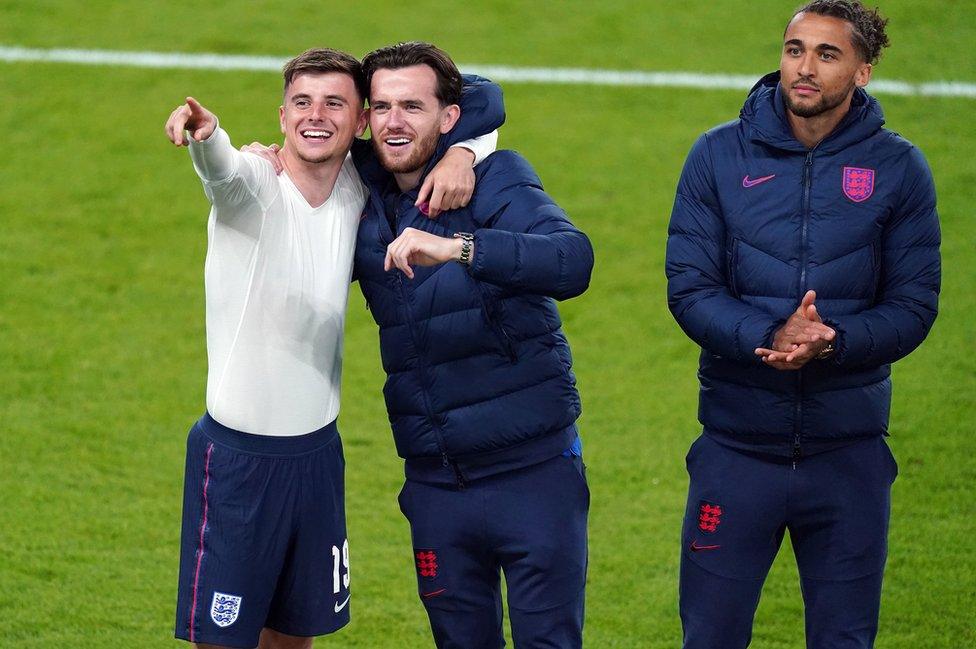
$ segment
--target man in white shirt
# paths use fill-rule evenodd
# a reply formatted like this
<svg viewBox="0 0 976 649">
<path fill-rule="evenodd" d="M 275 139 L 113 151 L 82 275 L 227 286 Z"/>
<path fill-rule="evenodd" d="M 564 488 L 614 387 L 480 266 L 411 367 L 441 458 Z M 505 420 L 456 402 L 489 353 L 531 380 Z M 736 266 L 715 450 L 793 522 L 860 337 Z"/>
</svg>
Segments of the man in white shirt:
<svg viewBox="0 0 976 649">
<path fill-rule="evenodd" d="M 349 621 L 349 549 L 345 531 L 342 445 L 334 422 L 338 414 L 344 319 L 356 234 L 367 195 L 348 152 L 367 124 L 360 62 L 343 52 L 311 49 L 286 64 L 284 102 L 278 112 L 284 141 L 280 156 L 284 171 L 279 177 L 269 162 L 236 151 L 214 115 L 192 98 L 172 112 L 165 128 L 174 145 L 187 145 L 211 205 L 205 273 L 208 359 L 207 412 L 192 428 L 188 436 L 176 636 L 205 647 L 311 648 L 312 637 L 336 631 Z M 442 178 L 471 177 L 471 151 L 455 148 Z M 453 180 L 445 203 L 458 199 Z"/>
</svg>

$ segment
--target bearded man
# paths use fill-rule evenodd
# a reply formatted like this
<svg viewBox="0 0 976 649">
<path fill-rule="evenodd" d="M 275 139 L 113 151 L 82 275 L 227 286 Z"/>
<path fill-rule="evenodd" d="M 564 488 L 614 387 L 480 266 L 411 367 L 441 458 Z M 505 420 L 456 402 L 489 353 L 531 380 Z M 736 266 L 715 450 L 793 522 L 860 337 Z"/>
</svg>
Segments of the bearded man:
<svg viewBox="0 0 976 649">
<path fill-rule="evenodd" d="M 940 278 L 940 235 L 933 180 L 922 154 L 909 142 L 885 128 L 879 103 L 864 91 L 886 40 L 886 20 L 854 0 L 815 0 L 796 12 L 786 27 L 779 71 L 763 78 L 749 95 L 739 119 L 706 132 L 694 145 L 680 178 L 670 225 L 666 265 L 670 309 L 683 330 L 701 347 L 699 417 L 704 431 L 688 453 L 689 490 L 682 539 L 680 607 L 686 649 L 747 647 L 763 582 L 787 529 L 800 571 L 808 648 L 864 648 L 873 646 L 877 630 L 892 486 L 898 469 L 885 440 L 891 396 L 890 365 L 917 348 L 936 318 Z"/>
</svg>

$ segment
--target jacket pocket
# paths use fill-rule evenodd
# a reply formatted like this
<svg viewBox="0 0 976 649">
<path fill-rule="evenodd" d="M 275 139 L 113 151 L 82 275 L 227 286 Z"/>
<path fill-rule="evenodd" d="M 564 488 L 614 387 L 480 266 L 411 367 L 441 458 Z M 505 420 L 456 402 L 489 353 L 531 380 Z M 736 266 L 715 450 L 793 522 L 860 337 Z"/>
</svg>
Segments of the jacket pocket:
<svg viewBox="0 0 976 649">
<path fill-rule="evenodd" d="M 738 299 L 740 296 L 739 287 L 736 278 L 736 269 L 738 265 L 739 247 L 739 239 L 733 238 L 729 244 L 726 256 L 727 260 L 727 273 L 728 283 L 733 296 Z"/>
<path fill-rule="evenodd" d="M 513 364 L 517 362 L 518 357 L 514 342 L 509 334 L 504 328 L 502 308 L 498 301 L 487 295 L 485 290 L 479 283 L 478 291 L 482 306 L 482 312 L 489 329 L 502 351 Z"/>
<path fill-rule="evenodd" d="M 871 267 L 873 275 L 871 302 L 873 304 L 881 290 L 882 266 L 882 259 L 881 244 L 879 240 L 874 240 L 871 245 Z"/>
</svg>

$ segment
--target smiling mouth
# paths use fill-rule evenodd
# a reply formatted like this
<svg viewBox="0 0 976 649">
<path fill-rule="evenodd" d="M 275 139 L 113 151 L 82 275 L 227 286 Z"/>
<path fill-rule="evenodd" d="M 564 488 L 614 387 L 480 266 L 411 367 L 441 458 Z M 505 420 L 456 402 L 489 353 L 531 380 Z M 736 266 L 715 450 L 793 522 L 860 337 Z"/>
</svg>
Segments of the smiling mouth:
<svg viewBox="0 0 976 649">
<path fill-rule="evenodd" d="M 325 130 L 311 129 L 307 129 L 300 131 L 300 135 L 306 140 L 317 141 L 321 142 L 326 141 L 332 137 L 333 133 Z"/>
<path fill-rule="evenodd" d="M 392 147 L 402 147 L 408 145 L 413 141 L 410 138 L 402 136 L 398 136 L 396 137 L 388 137 L 383 140 L 386 145 Z"/>
</svg>

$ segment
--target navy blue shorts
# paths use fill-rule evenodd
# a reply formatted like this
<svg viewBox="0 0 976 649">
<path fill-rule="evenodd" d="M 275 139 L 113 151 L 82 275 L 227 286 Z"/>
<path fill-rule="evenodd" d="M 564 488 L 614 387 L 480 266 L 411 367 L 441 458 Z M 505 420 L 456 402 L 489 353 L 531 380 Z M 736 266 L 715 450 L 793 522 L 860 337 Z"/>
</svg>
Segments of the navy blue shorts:
<svg viewBox="0 0 976 649">
<path fill-rule="evenodd" d="M 256 648 L 263 627 L 293 636 L 316 636 L 333 632 L 349 622 L 349 556 L 344 507 L 344 462 L 341 442 L 335 423 L 309 434 L 292 437 L 258 436 L 231 430 L 205 414 L 190 430 L 187 442 L 180 566 L 175 636 L 184 640 L 243 648 Z"/>
<path fill-rule="evenodd" d="M 410 523 L 419 597 L 425 606 L 436 645 L 439 649 L 498 649 L 504 645 L 500 572 L 504 570 L 514 645 L 528 649 L 547 647 L 581 648 L 587 563 L 587 520 L 590 497 L 581 457 L 560 455 L 539 464 L 467 482 L 463 489 L 407 480 L 399 497 L 401 510 Z"/>
</svg>

